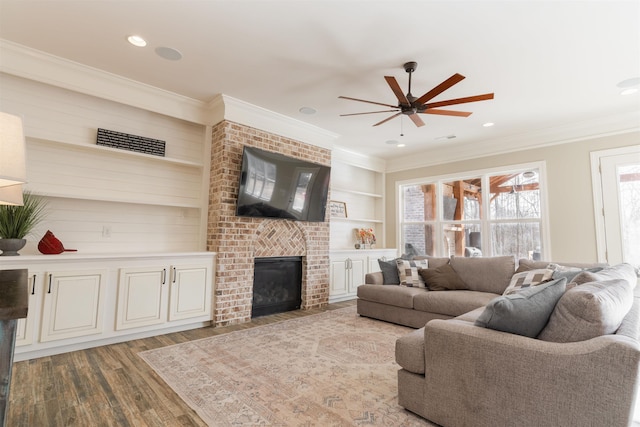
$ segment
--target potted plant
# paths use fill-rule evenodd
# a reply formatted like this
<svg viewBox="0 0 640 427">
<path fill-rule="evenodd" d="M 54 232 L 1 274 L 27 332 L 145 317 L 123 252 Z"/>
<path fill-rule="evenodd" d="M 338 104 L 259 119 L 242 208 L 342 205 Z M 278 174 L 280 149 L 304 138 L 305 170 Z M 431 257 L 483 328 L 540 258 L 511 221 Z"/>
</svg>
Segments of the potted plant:
<svg viewBox="0 0 640 427">
<path fill-rule="evenodd" d="M 38 223 L 40 223 L 44 217 L 46 202 L 43 198 L 35 195 L 28 191 L 24 191 L 23 196 L 24 203 L 22 206 L 4 205 L 0 205 L 0 250 L 2 250 L 1 256 L 17 256 L 19 250 L 25 246 L 26 242 L 25 236 L 31 233 Z"/>
</svg>

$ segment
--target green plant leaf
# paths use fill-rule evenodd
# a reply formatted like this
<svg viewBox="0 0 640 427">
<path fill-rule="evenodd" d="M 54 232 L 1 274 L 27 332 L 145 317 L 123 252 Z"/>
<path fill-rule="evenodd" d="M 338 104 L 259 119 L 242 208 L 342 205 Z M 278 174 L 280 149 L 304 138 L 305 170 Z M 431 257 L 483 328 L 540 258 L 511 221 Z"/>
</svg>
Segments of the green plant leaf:
<svg viewBox="0 0 640 427">
<path fill-rule="evenodd" d="M 23 198 L 24 202 L 23 206 L 18 206 L 0 205 L 0 237 L 8 239 L 10 238 L 21 239 L 28 235 L 35 227 L 39 223 L 44 219 L 47 202 L 41 197 L 33 194 L 29 191 L 23 191 Z"/>
</svg>

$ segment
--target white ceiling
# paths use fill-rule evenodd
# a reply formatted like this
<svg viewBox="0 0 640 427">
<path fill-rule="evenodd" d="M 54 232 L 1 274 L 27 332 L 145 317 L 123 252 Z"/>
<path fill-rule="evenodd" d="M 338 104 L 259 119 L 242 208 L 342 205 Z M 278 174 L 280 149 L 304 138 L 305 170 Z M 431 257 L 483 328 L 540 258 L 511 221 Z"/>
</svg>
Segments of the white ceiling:
<svg viewBox="0 0 640 427">
<path fill-rule="evenodd" d="M 0 0 L 0 38 L 206 102 L 221 93 L 339 134 L 337 146 L 387 159 L 414 156 L 429 149 L 511 143 L 540 134 L 552 139 L 553 130 L 575 123 L 589 123 L 585 136 L 602 120 L 605 133 L 640 126 L 637 119 L 640 108 L 640 94 L 620 96 L 619 81 L 640 77 L 640 1 L 311 1 L 117 0 L 108 1 L 88 0 Z M 474 112 L 469 118 L 422 115 L 426 125 L 418 129 L 408 118 L 396 118 L 376 128 L 371 125 L 387 117 L 387 113 L 348 117 L 339 114 L 381 110 L 376 106 L 337 98 L 341 95 L 392 104 L 397 102 L 383 76 L 395 76 L 405 92 L 409 79 L 401 65 L 409 60 L 419 62 L 412 83 L 412 94 L 419 96 L 457 72 L 467 78 L 432 100 L 436 101 L 493 92 L 496 99 L 447 108 Z M 171 47 L 183 53 L 181 61 L 169 61 L 153 53 L 156 47 Z M 143 35 L 150 45 L 138 49 L 125 42 L 129 34 Z M 299 109 L 306 106 L 318 110 L 314 115 L 300 114 Z M 405 142 L 405 149 L 389 145 L 388 139 Z M 630 117 L 637 122 L 621 123 L 616 118 Z M 481 124 L 495 121 L 495 127 L 485 128 Z M 618 129 L 607 129 L 613 121 Z M 455 139 L 440 138 L 455 134 Z"/>
</svg>

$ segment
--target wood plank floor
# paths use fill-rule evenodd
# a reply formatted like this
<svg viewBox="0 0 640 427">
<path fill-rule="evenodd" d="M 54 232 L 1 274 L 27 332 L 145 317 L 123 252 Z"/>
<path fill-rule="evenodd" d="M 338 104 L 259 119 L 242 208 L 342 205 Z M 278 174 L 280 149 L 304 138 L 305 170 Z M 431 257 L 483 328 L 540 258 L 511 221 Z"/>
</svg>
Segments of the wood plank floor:
<svg viewBox="0 0 640 427">
<path fill-rule="evenodd" d="M 69 426 L 136 426 L 207 426 L 196 413 L 187 406 L 137 354 L 142 351 L 199 339 L 280 321 L 319 313 L 324 311 L 355 305 L 355 300 L 329 305 L 325 308 L 303 311 L 295 311 L 257 318 L 248 323 L 217 328 L 211 327 L 148 338 L 14 363 L 7 426 L 14 427 Z"/>
</svg>

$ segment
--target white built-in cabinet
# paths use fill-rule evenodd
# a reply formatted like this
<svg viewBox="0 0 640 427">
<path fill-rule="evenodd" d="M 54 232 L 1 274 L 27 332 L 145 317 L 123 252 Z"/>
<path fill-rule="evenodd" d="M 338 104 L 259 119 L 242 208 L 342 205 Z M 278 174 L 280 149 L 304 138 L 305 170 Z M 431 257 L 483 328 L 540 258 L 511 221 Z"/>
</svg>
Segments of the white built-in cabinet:
<svg viewBox="0 0 640 427">
<path fill-rule="evenodd" d="M 355 298 L 357 294 L 357 287 L 365 283 L 365 274 L 380 271 L 378 259 L 392 259 L 396 257 L 396 249 L 374 249 L 372 250 L 332 250 L 330 253 L 330 286 L 329 301 L 330 303 L 342 301 Z"/>
<path fill-rule="evenodd" d="M 152 325 L 194 317 L 204 316 L 210 313 L 212 288 L 207 284 L 211 274 L 210 270 L 206 264 L 195 264 L 193 265 L 162 265 L 150 267 L 135 267 L 120 269 L 118 284 L 118 295 L 116 321 L 116 330 L 120 330 Z"/>
<path fill-rule="evenodd" d="M 45 285 L 47 289 L 43 294 L 43 305 L 39 341 L 46 342 L 96 334 L 100 334 L 103 329 L 106 280 L 107 273 L 105 269 L 76 271 L 56 271 L 47 273 Z"/>
<path fill-rule="evenodd" d="M 22 360 L 123 341 L 211 325 L 213 316 L 215 254 L 204 252 L 180 253 L 110 255 L 90 255 L 74 254 L 9 257 L 0 257 L 0 269 L 29 269 L 29 306 L 27 318 L 17 321 L 15 361 Z"/>
</svg>

